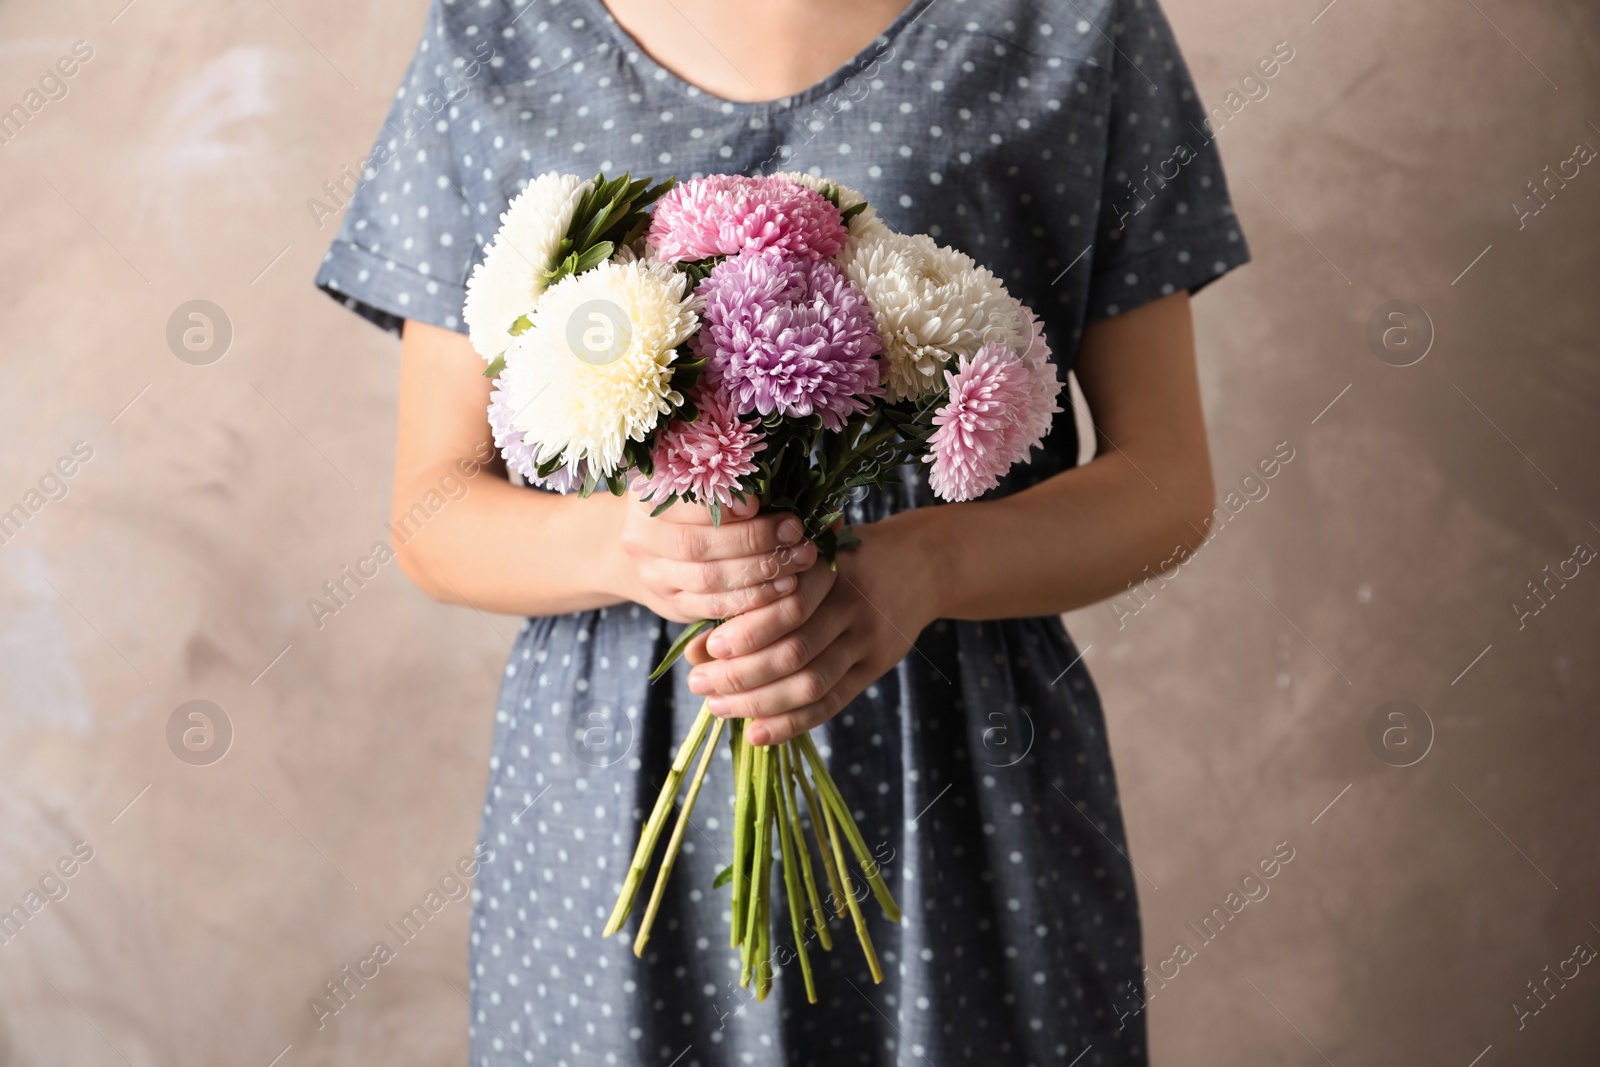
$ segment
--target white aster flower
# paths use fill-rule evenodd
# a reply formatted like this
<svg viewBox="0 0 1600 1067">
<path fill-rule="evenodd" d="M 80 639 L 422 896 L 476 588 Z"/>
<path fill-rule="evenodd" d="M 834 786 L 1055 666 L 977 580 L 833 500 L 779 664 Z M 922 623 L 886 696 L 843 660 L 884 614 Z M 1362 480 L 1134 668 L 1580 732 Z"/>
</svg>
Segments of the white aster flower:
<svg viewBox="0 0 1600 1067">
<path fill-rule="evenodd" d="M 845 210 L 861 203 L 867 203 L 866 207 L 851 218 L 848 224 L 849 239 L 846 247 L 837 258 L 841 260 L 849 256 L 859 242 L 889 232 L 889 228 L 878 215 L 874 206 L 858 191 L 851 187 L 830 179 L 799 171 L 784 171 L 774 176 L 790 179 L 820 193 L 824 187 L 831 185 L 837 190 L 840 210 Z"/>
<path fill-rule="evenodd" d="M 871 306 L 884 347 L 886 399 L 892 403 L 938 391 L 944 384 L 943 369 L 961 357 L 973 357 L 985 343 L 998 343 L 1016 351 L 1028 347 L 1016 306 L 998 278 L 962 252 L 939 244 L 926 235 L 903 235 L 887 230 L 864 239 L 847 252 L 842 264 L 851 281 L 865 294 Z"/>
<path fill-rule="evenodd" d="M 664 262 L 641 258 L 627 262 L 606 262 L 579 275 L 568 276 L 546 291 L 531 315 L 532 326 L 509 346 L 501 382 L 513 429 L 522 431 L 539 464 L 557 456 L 574 472 L 581 460 L 603 476 L 621 469 L 627 440 L 642 441 L 660 419 L 684 401 L 670 386 L 677 349 L 698 326 L 697 302 L 688 289 L 686 276 Z"/>
<path fill-rule="evenodd" d="M 550 269 L 561 240 L 565 237 L 580 199 L 591 189 L 593 181 L 551 171 L 533 179 L 500 216 L 501 225 L 469 279 L 463 312 L 473 346 L 487 363 L 504 353 L 514 339 L 510 331 L 517 318 L 529 315 L 546 287 L 541 273 Z"/>
</svg>

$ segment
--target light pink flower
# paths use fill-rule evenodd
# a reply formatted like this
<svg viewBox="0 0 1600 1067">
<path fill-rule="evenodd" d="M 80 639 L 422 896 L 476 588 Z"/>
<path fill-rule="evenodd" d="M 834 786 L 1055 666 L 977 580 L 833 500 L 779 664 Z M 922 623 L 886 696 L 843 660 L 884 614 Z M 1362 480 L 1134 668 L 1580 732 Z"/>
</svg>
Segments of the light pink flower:
<svg viewBox="0 0 1600 1067">
<path fill-rule="evenodd" d="M 1027 439 L 1031 373 L 1028 366 L 1009 349 L 997 342 L 983 345 L 972 358 L 961 357 L 958 369 L 944 371 L 949 387 L 949 400 L 933 417 L 937 428 L 929 439 L 930 452 L 923 459 L 932 464 L 929 485 L 938 497 L 951 501 L 973 500 L 995 487 L 1011 466 L 1026 457 L 1030 444 Z"/>
<path fill-rule="evenodd" d="M 641 487 L 644 499 L 663 500 L 672 494 L 703 504 L 719 503 L 728 508 L 734 504 L 732 492 L 739 487 L 741 478 L 756 471 L 754 455 L 767 447 L 761 432 L 755 425 L 741 421 L 730 398 L 718 390 L 700 386 L 688 396 L 699 411 L 698 419 L 690 423 L 674 420 L 658 435 L 652 454 L 654 475 Z"/>
<path fill-rule="evenodd" d="M 772 176 L 713 175 L 688 181 L 667 192 L 655 205 L 647 238 L 648 244 L 662 260 L 675 262 L 775 248 L 794 254 L 831 257 L 843 247 L 849 235 L 837 207 L 816 192 L 789 179 Z"/>
<path fill-rule="evenodd" d="M 1031 309 L 1013 298 L 1028 343 L 1020 358 L 1029 370 L 1029 399 L 1024 420 L 1023 436 L 1025 441 L 1024 453 L 1041 444 L 1050 431 L 1054 415 L 1062 410 L 1056 402 L 1063 384 L 1057 378 L 1049 347 L 1044 338 L 1040 321 Z"/>
</svg>

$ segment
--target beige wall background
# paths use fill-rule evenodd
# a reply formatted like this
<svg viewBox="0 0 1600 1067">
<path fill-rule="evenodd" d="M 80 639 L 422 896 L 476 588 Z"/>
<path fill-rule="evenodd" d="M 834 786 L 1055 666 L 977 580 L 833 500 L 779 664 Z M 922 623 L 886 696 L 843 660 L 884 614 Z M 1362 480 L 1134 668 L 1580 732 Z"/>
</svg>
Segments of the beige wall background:
<svg viewBox="0 0 1600 1067">
<path fill-rule="evenodd" d="M 1147 1005 L 1157 1064 L 1593 1064 L 1600 1035 L 1600 967 L 1584 966 L 1533 1016 L 1529 988 L 1600 937 L 1595 705 L 1600 568 L 1572 561 L 1579 543 L 1600 547 L 1596 347 L 1600 165 L 1583 165 L 1535 216 L 1527 184 L 1600 140 L 1600 18 L 1591 3 L 1493 0 L 1167 0 L 1203 96 L 1215 105 L 1281 40 L 1296 54 L 1219 135 L 1256 263 L 1200 296 L 1195 311 L 1218 483 L 1227 489 L 1286 441 L 1295 458 L 1161 589 L 1069 618 L 1108 707 L 1154 966 L 1182 940 L 1197 952 Z M 94 854 L 0 954 L 0 1062 L 17 1065 L 463 1063 L 467 904 L 454 902 L 321 1033 L 306 1002 L 473 847 L 499 670 L 518 622 L 431 604 L 390 565 L 319 628 L 305 602 L 385 537 L 397 346 L 309 287 L 327 239 L 305 202 L 366 151 L 419 33 L 424 2 L 75 0 L 0 6 L 0 106 L 16 104 L 81 39 L 94 55 L 0 152 L 0 302 L 0 510 L 27 496 L 73 447 L 92 452 L 0 554 L 0 908 L 18 903 L 80 841 Z M 195 298 L 219 304 L 233 328 L 225 358 L 204 367 L 179 361 L 164 338 L 173 310 Z M 1379 360 L 1364 336 L 1369 317 L 1395 298 L 1420 304 L 1432 329 L 1425 359 L 1404 368 Z M 176 708 L 199 698 L 222 708 L 233 734 L 223 760 L 195 766 L 176 759 L 166 731 Z M 1295 850 L 1269 892 L 1203 947 L 1192 930 L 1279 841 Z M 1410 700 L 1414 766 L 1388 766 L 1366 738 L 1376 708 Z M 1571 574 L 1535 616 L 1528 587 L 1546 568 Z"/>
</svg>

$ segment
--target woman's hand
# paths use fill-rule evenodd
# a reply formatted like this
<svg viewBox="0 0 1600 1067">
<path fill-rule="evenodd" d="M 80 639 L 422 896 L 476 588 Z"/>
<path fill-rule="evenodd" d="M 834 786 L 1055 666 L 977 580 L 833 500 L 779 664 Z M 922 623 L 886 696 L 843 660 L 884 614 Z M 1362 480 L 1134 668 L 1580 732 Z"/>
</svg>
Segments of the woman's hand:
<svg viewBox="0 0 1600 1067">
<path fill-rule="evenodd" d="M 706 637 L 706 650 L 714 659 L 696 664 L 689 676 L 690 691 L 708 696 L 714 715 L 749 718 L 744 737 L 756 745 L 784 742 L 826 721 L 907 655 L 917 635 L 939 615 L 934 589 L 937 574 L 923 550 L 922 525 L 914 511 L 854 530 L 862 545 L 838 554 L 837 573 L 818 565 L 800 576 L 797 593 L 723 624 Z"/>
<path fill-rule="evenodd" d="M 773 604 L 797 588 L 797 576 L 810 570 L 818 557 L 815 546 L 804 539 L 802 524 L 792 516 L 777 514 L 757 515 L 755 501 L 724 511 L 720 526 L 713 526 L 707 507 L 678 503 L 654 519 L 650 515 L 654 505 L 631 498 L 625 501 L 620 533 L 619 592 L 669 620 L 681 622 L 726 618 Z"/>
</svg>

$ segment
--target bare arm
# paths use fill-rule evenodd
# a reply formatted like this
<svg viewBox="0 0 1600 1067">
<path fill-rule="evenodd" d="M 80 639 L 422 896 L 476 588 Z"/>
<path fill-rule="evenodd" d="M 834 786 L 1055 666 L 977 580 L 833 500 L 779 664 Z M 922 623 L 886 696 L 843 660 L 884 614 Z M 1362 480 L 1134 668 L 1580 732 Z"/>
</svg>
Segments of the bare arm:
<svg viewBox="0 0 1600 1067">
<path fill-rule="evenodd" d="M 816 551 L 773 515 L 710 526 L 706 510 L 679 505 L 657 520 L 637 500 L 600 493 L 586 499 L 533 491 L 510 484 L 496 455 L 486 416 L 491 384 L 482 375 L 483 363 L 462 335 L 409 320 L 404 331 L 392 514 L 397 560 L 410 579 L 437 599 L 510 614 L 550 615 L 634 601 L 676 621 L 721 617 L 778 600 L 794 588 L 794 575 L 811 567 Z"/>
<path fill-rule="evenodd" d="M 939 617 L 982 619 L 1061 613 L 1108 598 L 1171 555 L 1176 544 L 1195 545 L 1215 500 L 1196 369 L 1188 295 L 1180 292 L 1115 318 L 1098 321 L 1086 329 L 1076 370 L 1097 429 L 1098 453 L 1091 462 L 1008 498 L 914 513 L 923 541 L 937 561 L 934 573 L 950 576 L 939 583 Z"/>
</svg>

